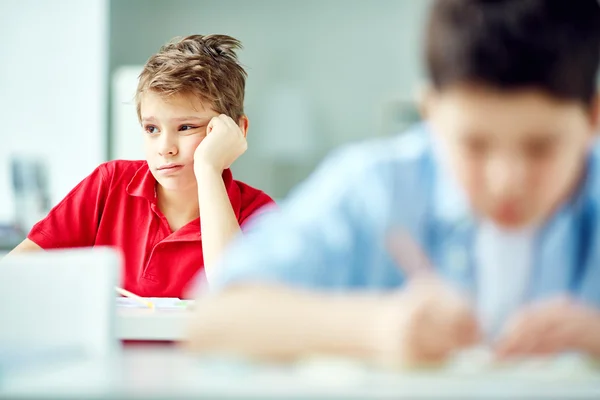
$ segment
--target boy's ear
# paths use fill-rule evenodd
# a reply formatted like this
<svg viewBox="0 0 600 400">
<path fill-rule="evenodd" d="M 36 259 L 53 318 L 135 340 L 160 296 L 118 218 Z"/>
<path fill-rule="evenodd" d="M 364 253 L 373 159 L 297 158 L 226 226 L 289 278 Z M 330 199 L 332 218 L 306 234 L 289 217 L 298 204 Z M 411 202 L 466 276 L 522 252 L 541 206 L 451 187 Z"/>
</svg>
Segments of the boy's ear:
<svg viewBox="0 0 600 400">
<path fill-rule="evenodd" d="M 590 112 L 590 120 L 594 133 L 600 134 L 600 92 L 598 92 L 595 97 L 591 105 Z"/>
<path fill-rule="evenodd" d="M 238 125 L 242 131 L 245 137 L 247 136 L 247 132 L 249 125 L 249 120 L 247 116 L 246 115 L 242 115 L 239 119 L 238 121 Z"/>
<path fill-rule="evenodd" d="M 424 121 L 426 119 L 431 115 L 431 109 L 433 106 L 435 94 L 435 90 L 431 84 L 425 84 L 418 88 L 416 94 L 415 99 L 418 111 Z"/>
</svg>

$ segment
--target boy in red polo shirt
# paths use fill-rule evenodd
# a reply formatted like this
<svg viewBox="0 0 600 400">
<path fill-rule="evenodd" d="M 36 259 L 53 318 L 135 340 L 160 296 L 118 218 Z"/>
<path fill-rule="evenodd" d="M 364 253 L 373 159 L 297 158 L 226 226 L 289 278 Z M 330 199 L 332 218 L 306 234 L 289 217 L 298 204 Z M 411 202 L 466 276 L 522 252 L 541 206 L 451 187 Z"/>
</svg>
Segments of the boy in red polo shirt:
<svg viewBox="0 0 600 400">
<path fill-rule="evenodd" d="M 242 46 L 236 39 L 223 35 L 193 35 L 166 45 L 148 60 L 140 76 L 136 96 L 137 111 L 144 133 L 145 161 L 112 161 L 101 165 L 78 185 L 41 221 L 34 226 L 28 236 L 13 252 L 44 249 L 96 246 L 112 246 L 121 250 L 125 263 L 121 279 L 124 288 L 142 296 L 163 297 L 183 297 L 187 284 L 204 267 L 210 282 L 210 266 L 248 218 L 260 208 L 273 202 L 268 195 L 232 178 L 229 167 L 247 148 L 246 138 L 248 119 L 243 110 L 246 73 L 239 63 L 235 51 Z"/>
</svg>

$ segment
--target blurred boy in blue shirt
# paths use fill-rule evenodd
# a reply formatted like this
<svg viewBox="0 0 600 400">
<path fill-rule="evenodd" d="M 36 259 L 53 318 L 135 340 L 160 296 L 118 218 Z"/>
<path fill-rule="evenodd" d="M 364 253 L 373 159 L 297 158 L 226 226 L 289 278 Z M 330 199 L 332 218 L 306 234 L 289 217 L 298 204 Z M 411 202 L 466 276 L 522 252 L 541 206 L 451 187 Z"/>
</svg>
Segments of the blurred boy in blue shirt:
<svg viewBox="0 0 600 400">
<path fill-rule="evenodd" d="M 392 363 L 443 360 L 457 350 L 489 339 L 498 355 L 504 357 L 577 351 L 600 357 L 600 149 L 594 140 L 600 112 L 595 83 L 600 59 L 600 6 L 597 0 L 566 2 L 562 0 L 436 0 L 433 4 L 426 34 L 426 62 L 432 86 L 422 105 L 427 122 L 402 135 L 367 144 L 352 145 L 338 151 L 276 211 L 257 222 L 254 231 L 239 239 L 224 258 L 214 285 L 215 293 L 200 310 L 190 341 L 199 350 L 226 350 L 249 355 L 292 358 L 321 351 Z"/>
</svg>

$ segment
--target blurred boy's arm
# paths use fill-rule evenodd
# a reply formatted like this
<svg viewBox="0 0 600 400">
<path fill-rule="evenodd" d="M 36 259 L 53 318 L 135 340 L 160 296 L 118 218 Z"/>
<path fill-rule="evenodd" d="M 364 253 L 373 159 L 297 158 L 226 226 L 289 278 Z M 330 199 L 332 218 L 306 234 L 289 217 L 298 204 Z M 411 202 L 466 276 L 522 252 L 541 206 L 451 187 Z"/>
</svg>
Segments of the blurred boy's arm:
<svg viewBox="0 0 600 400">
<path fill-rule="evenodd" d="M 589 355 L 598 359 L 600 359 L 600 310 L 597 309 L 593 310 L 593 314 L 588 322 L 588 328 L 582 334 L 580 348 Z"/>
<path fill-rule="evenodd" d="M 189 333 L 188 345 L 192 350 L 203 353 L 224 353 L 252 358 L 289 361 L 313 355 L 332 355 L 353 358 L 388 366 L 408 365 L 441 362 L 456 350 L 473 344 L 479 338 L 475 319 L 466 301 L 458 294 L 434 281 L 414 282 L 402 291 L 382 294 L 369 293 L 353 294 L 327 294 L 314 291 L 302 291 L 271 285 L 246 284 L 231 288 L 216 296 L 207 298 L 198 302 L 196 315 Z"/>
<path fill-rule="evenodd" d="M 197 311 L 190 329 L 187 343 L 189 348 L 196 352 L 205 353 L 215 352 L 262 359 L 281 360 L 290 360 L 319 353 L 335 353 L 365 358 L 374 353 L 375 339 L 373 332 L 377 299 L 373 297 L 346 296 L 337 298 L 312 292 L 303 292 L 280 286 L 249 284 L 227 289 L 222 293 L 199 301 L 196 306 Z"/>
</svg>

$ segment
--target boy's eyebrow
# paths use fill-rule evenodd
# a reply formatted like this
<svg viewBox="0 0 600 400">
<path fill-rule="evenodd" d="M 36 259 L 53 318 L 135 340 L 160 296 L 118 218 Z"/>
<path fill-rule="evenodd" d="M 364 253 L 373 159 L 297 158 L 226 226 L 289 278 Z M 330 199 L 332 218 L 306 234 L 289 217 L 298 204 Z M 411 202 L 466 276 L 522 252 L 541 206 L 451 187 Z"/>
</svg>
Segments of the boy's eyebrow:
<svg viewBox="0 0 600 400">
<path fill-rule="evenodd" d="M 202 122 L 207 122 L 213 117 L 209 116 L 186 116 L 184 117 L 173 118 L 169 121 L 176 122 L 198 120 Z M 152 116 L 142 117 L 142 122 L 156 122 L 156 118 Z"/>
<path fill-rule="evenodd" d="M 152 116 L 147 116 L 149 117 L 142 117 L 141 121 L 144 122 L 154 122 L 155 120 L 156 119 Z"/>
<path fill-rule="evenodd" d="M 203 116 L 185 116 L 187 117 L 183 117 L 175 118 L 171 119 L 171 121 L 178 122 L 182 121 L 197 120 L 209 120 L 213 117 Z"/>
<path fill-rule="evenodd" d="M 550 132 L 545 134 L 537 134 L 530 136 L 525 139 L 526 142 L 551 142 L 560 139 L 560 135 L 559 132 L 553 131 Z"/>
</svg>

